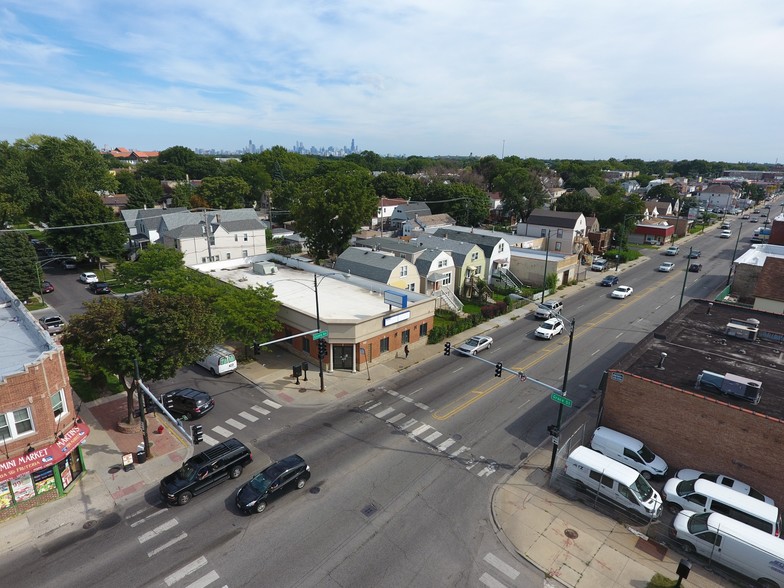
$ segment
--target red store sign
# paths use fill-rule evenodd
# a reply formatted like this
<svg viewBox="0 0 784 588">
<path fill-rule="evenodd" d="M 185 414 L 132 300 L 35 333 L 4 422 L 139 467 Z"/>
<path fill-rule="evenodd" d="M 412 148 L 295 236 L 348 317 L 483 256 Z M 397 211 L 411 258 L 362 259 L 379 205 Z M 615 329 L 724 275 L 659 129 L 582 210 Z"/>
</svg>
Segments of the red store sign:
<svg viewBox="0 0 784 588">
<path fill-rule="evenodd" d="M 7 481 L 29 473 L 49 467 L 63 460 L 81 443 L 86 440 L 90 432 L 89 427 L 84 423 L 79 423 L 67 431 L 62 433 L 62 437 L 57 442 L 45 447 L 37 449 L 5 461 L 0 462 L 0 482 Z"/>
</svg>

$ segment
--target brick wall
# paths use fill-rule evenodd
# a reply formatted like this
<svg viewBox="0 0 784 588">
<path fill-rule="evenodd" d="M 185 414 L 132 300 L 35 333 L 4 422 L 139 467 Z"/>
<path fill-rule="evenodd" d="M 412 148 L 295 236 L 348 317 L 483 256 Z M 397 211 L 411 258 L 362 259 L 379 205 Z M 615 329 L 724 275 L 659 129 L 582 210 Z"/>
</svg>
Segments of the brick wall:
<svg viewBox="0 0 784 588">
<path fill-rule="evenodd" d="M 672 475 L 679 468 L 691 468 L 709 472 L 718 472 L 741 480 L 774 499 L 777 504 L 784 504 L 784 490 L 780 483 L 781 477 L 782 449 L 784 445 L 784 422 L 757 414 L 748 409 L 731 405 L 719 400 L 676 388 L 625 373 L 621 383 L 608 377 L 604 398 L 601 424 L 639 439 L 667 461 Z"/>
</svg>

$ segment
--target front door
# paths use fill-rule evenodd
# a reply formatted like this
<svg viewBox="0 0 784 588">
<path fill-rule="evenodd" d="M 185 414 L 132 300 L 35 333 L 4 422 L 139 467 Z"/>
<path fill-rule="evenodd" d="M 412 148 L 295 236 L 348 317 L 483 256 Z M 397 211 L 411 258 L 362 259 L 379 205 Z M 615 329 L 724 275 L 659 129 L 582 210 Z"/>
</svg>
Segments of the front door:
<svg viewBox="0 0 784 588">
<path fill-rule="evenodd" d="M 333 345 L 333 353 L 334 369 L 353 370 L 353 346 L 349 345 Z"/>
</svg>

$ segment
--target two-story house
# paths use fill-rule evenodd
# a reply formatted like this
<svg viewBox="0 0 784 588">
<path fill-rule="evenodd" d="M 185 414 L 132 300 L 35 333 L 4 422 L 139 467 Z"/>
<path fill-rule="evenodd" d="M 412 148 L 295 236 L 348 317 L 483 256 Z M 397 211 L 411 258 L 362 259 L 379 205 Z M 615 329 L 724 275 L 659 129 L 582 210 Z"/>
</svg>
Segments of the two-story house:
<svg viewBox="0 0 784 588">
<path fill-rule="evenodd" d="M 401 226 L 401 234 L 405 237 L 409 236 L 418 231 L 433 233 L 440 228 L 451 227 L 455 225 L 455 220 L 449 214 L 443 213 L 442 214 L 424 215 L 417 215 L 403 222 Z"/>
<path fill-rule="evenodd" d="M 525 221 L 517 224 L 516 235 L 544 238 L 543 247 L 551 251 L 560 252 L 567 254 L 578 253 L 582 250 L 584 242 L 587 237 L 587 228 L 585 216 L 579 212 L 571 212 L 555 211 L 539 208 L 534 210 Z"/>
<path fill-rule="evenodd" d="M 460 240 L 477 245 L 483 251 L 486 261 L 485 272 L 482 278 L 490 284 L 494 275 L 508 270 L 510 263 L 511 242 L 502 233 L 470 232 L 448 228 L 442 228 L 435 231 L 435 236 L 448 238 L 454 240 Z"/>
<path fill-rule="evenodd" d="M 378 199 L 377 215 L 371 220 L 371 229 L 374 229 L 382 231 L 390 229 L 391 225 L 390 221 L 393 213 L 397 207 L 408 203 L 406 199 L 382 197 Z"/>
<path fill-rule="evenodd" d="M 335 269 L 341 272 L 362 277 L 397 288 L 417 292 L 420 281 L 420 277 L 416 266 L 408 260 L 398 257 L 391 253 L 362 247 L 348 247 L 336 260 Z"/>
<path fill-rule="evenodd" d="M 738 194 L 731 186 L 724 184 L 711 184 L 703 190 L 695 194 L 701 205 L 710 210 L 715 209 L 720 209 L 725 210 L 734 207 Z"/>
<path fill-rule="evenodd" d="M 407 203 L 396 206 L 390 218 L 390 225 L 393 230 L 401 231 L 403 223 L 418 216 L 430 216 L 432 212 L 428 205 L 422 202 L 412 201 Z"/>
<path fill-rule="evenodd" d="M 475 293 L 477 285 L 477 279 L 483 279 L 486 274 L 487 261 L 484 252 L 477 244 L 464 241 L 440 237 L 426 233 L 418 233 L 409 242 L 419 247 L 436 249 L 450 253 L 454 262 L 455 272 L 455 293 L 462 296 L 470 297 Z"/>
</svg>

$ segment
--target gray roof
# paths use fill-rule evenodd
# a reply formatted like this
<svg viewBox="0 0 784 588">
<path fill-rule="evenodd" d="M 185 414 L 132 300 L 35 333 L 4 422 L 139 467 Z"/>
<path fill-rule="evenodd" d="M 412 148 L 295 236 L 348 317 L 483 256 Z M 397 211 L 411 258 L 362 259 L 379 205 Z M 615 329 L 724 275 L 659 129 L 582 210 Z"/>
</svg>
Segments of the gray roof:
<svg viewBox="0 0 784 588">
<path fill-rule="evenodd" d="M 161 234 L 173 239 L 193 238 L 206 237 L 203 224 L 184 224 L 161 233 Z"/>
<path fill-rule="evenodd" d="M 381 250 L 396 253 L 415 254 L 421 250 L 421 247 L 406 241 L 388 237 L 370 237 L 372 238 L 359 239 L 355 240 L 357 245 L 372 248 L 377 248 Z"/>
<path fill-rule="evenodd" d="M 581 212 L 572 212 L 556 211 L 540 208 L 533 210 L 524 224 L 566 228 L 574 229 L 577 221 L 582 214 Z"/>
<path fill-rule="evenodd" d="M 440 228 L 435 232 L 435 236 L 446 237 L 450 239 L 461 240 L 478 245 L 483 251 L 488 258 L 492 253 L 499 241 L 506 241 L 507 247 L 511 247 L 511 243 L 500 234 L 493 236 L 484 234 L 470 233 L 455 230 L 448 228 Z"/>
<path fill-rule="evenodd" d="M 428 205 L 422 202 L 409 202 L 411 203 L 398 205 L 393 211 L 393 215 L 396 216 L 404 215 L 408 218 L 413 218 L 418 215 L 431 215 L 432 212 Z"/>
<path fill-rule="evenodd" d="M 415 259 L 414 264 L 416 266 L 418 271 L 421 276 L 427 276 L 431 269 L 432 264 L 436 257 L 444 252 L 440 250 L 431 248 L 427 248 Z"/>
<path fill-rule="evenodd" d="M 388 282 L 393 271 L 406 261 L 389 253 L 383 253 L 366 248 L 356 247 L 349 247 L 336 259 L 335 270 L 348 273 L 384 283 Z"/>
<path fill-rule="evenodd" d="M 160 218 L 167 215 L 183 212 L 187 212 L 188 208 L 177 207 L 165 209 L 154 208 L 148 209 L 126 209 L 119 211 L 127 227 L 131 229 L 135 227 L 137 220 L 145 221 L 148 219 L 157 221 Z M 149 226 L 158 226 L 156 221 L 155 224 Z"/>
<path fill-rule="evenodd" d="M 235 232 L 257 230 L 264 230 L 265 228 L 262 222 L 257 217 L 252 219 L 242 219 L 225 221 L 221 218 L 220 226 L 224 228 L 228 232 Z"/>
<path fill-rule="evenodd" d="M 473 243 L 451 239 L 444 237 L 440 237 L 426 233 L 418 234 L 416 238 L 411 240 L 410 242 L 419 246 L 451 252 L 453 258 L 456 265 L 463 265 L 467 256 L 477 245 Z"/>
</svg>

